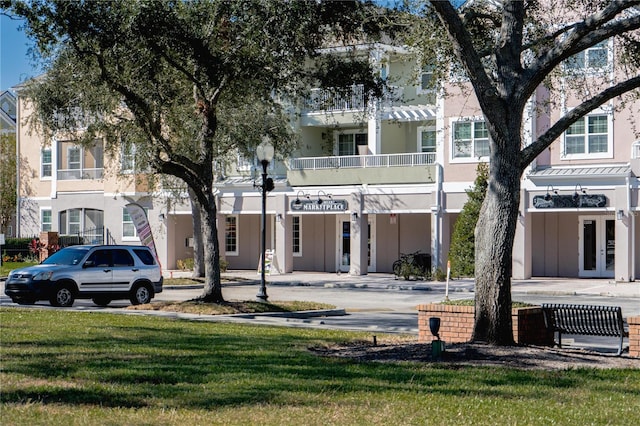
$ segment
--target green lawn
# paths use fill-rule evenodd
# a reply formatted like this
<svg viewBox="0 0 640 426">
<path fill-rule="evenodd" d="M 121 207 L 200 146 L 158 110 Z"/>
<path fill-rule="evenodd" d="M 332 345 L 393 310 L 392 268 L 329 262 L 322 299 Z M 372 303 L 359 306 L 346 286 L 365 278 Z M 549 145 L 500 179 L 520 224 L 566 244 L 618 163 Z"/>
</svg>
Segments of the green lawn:
<svg viewBox="0 0 640 426">
<path fill-rule="evenodd" d="M 11 270 L 30 266 L 37 264 L 38 263 L 32 262 L 3 262 L 1 266 L 0 267 L 0 277 L 4 277 L 8 276 L 8 275 Z"/>
<path fill-rule="evenodd" d="M 434 364 L 406 363 L 375 363 L 317 357 L 307 350 L 310 346 L 359 338 L 370 339 L 370 335 L 333 331 L 184 321 L 147 316 L 73 312 L 61 310 L 0 308 L 0 422 L 7 425 L 63 425 L 124 424 L 174 425 L 245 424 L 342 425 L 365 424 L 503 425 L 595 424 L 636 425 L 640 411 L 640 370 L 570 370 L 561 372 L 523 371 L 505 368 L 457 368 Z M 378 341 L 384 343 L 385 336 L 378 336 Z"/>
</svg>

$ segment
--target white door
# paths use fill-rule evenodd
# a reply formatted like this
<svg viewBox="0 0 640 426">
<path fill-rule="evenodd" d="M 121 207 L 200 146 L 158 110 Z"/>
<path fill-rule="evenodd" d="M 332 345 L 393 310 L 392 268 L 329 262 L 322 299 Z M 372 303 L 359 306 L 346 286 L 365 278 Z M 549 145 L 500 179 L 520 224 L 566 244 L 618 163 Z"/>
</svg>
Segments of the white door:
<svg viewBox="0 0 640 426">
<path fill-rule="evenodd" d="M 579 240 L 579 277 L 614 277 L 615 273 L 615 220 L 609 217 L 595 216 L 586 216 L 580 217 Z"/>
<path fill-rule="evenodd" d="M 337 215 L 337 262 L 339 271 L 344 272 L 349 272 L 351 257 L 351 224 L 349 215 Z M 375 272 L 375 216 L 370 215 L 368 219 L 368 272 Z"/>
</svg>

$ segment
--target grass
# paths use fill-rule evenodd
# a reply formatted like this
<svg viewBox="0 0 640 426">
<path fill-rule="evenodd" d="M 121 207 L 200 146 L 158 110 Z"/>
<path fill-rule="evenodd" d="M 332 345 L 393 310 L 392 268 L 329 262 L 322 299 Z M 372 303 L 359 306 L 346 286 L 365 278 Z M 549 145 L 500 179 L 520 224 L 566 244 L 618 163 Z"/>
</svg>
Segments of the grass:
<svg viewBox="0 0 640 426">
<path fill-rule="evenodd" d="M 640 370 L 570 370 L 561 372 L 525 371 L 503 368 L 448 368 L 440 364 L 355 362 L 347 359 L 322 358 L 310 353 L 309 347 L 356 339 L 370 339 L 370 335 L 337 331 L 184 321 L 147 316 L 107 314 L 44 309 L 0 308 L 1 339 L 0 344 L 0 415 L 3 424 L 26 425 L 161 424 L 165 425 L 240 424 L 296 425 L 357 424 L 487 424 L 635 424 L 640 407 Z M 383 344 L 387 337 L 378 335 L 378 341 Z"/>
<path fill-rule="evenodd" d="M 174 302 L 159 301 L 141 305 L 133 305 L 126 308 L 132 310 L 152 310 L 187 313 L 205 315 L 221 315 L 245 313 L 286 312 L 313 310 L 335 309 L 334 305 L 313 302 L 301 301 L 277 301 L 268 303 L 253 301 L 227 301 L 222 304 L 208 303 L 196 301 Z"/>
<path fill-rule="evenodd" d="M 34 265 L 38 263 L 39 262 L 3 262 L 1 267 L 0 265 L 0 277 L 4 277 L 8 276 L 9 272 L 14 269 L 22 268 Z"/>
</svg>

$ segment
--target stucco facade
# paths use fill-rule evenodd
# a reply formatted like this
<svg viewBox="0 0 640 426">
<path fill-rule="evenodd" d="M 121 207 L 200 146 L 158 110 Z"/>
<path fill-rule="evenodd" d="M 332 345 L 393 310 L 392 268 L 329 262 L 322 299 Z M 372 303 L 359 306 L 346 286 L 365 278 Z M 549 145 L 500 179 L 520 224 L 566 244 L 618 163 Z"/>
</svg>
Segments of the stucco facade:
<svg viewBox="0 0 640 426">
<path fill-rule="evenodd" d="M 401 254 L 420 250 L 431 255 L 433 268 L 446 269 L 452 228 L 467 198 L 465 191 L 473 185 L 478 161 L 485 161 L 488 137 L 481 111 L 471 92 L 452 84 L 440 92 L 421 86 L 421 76 L 407 51 L 384 45 L 363 46 L 362 51 L 384 67 L 386 75 L 395 77 L 387 98 L 366 104 L 356 86 L 352 94 L 327 105 L 316 103 L 321 92 L 299 104 L 296 125 L 303 139 L 299 151 L 285 162 L 277 162 L 268 170 L 277 185 L 267 198 L 267 249 L 273 252 L 273 272 L 316 271 L 352 273 L 391 272 L 391 265 Z M 582 153 L 577 131 L 557 141 L 531 165 L 522 178 L 521 204 L 513 256 L 513 277 L 524 279 L 534 276 L 565 277 L 603 277 L 624 281 L 635 280 L 640 259 L 640 231 L 637 226 L 640 146 L 631 124 L 640 106 L 637 102 L 617 111 L 614 105 L 588 115 L 583 129 L 601 129 L 594 136 L 595 153 Z M 66 140 L 45 140 L 20 125 L 18 135 L 20 166 L 20 197 L 19 234 L 29 237 L 44 229 L 67 233 L 77 229 L 102 228 L 102 240 L 125 244 L 139 241 L 131 231 L 123 206 L 132 201 L 146 208 L 163 268 L 175 269 L 178 260 L 192 257 L 192 223 L 189 202 L 159 191 L 149 192 L 144 181 L 122 173 L 122 158 L 110 158 L 98 148 L 76 152 Z M 257 269 L 260 255 L 261 194 L 255 189 L 251 171 L 239 168 L 218 183 L 218 226 L 221 255 L 232 269 Z M 546 101 L 550 95 L 542 87 L 531 102 L 524 131 L 528 142 L 574 105 L 568 95 L 558 109 L 538 108 L 536 102 Z M 23 117 L 31 113 L 28 102 L 19 99 L 19 114 Z M 69 166 L 70 158 L 79 160 Z"/>
</svg>

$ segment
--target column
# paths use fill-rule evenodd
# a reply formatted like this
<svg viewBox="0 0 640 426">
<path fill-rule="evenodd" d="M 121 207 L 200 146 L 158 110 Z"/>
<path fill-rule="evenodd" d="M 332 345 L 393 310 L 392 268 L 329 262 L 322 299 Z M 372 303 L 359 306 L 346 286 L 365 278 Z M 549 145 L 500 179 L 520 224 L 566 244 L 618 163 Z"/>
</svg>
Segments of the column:
<svg viewBox="0 0 640 426">
<path fill-rule="evenodd" d="M 360 193 L 354 193 L 351 198 L 350 205 L 350 227 L 351 235 L 350 239 L 351 251 L 350 266 L 349 275 L 366 275 L 368 271 L 368 215 L 362 213 L 363 195 Z"/>
<path fill-rule="evenodd" d="M 531 215 L 526 212 L 526 207 L 528 204 L 528 194 L 526 190 L 522 190 L 521 194 L 513 248 L 512 253 L 512 278 L 517 279 L 527 279 L 531 278 L 532 272 L 532 229 L 531 231 L 532 224 Z"/>
<path fill-rule="evenodd" d="M 276 214 L 275 218 L 275 260 L 278 273 L 289 273 L 293 272 L 292 234 L 292 220 L 290 215 L 287 215 L 288 208 L 287 203 L 289 199 L 285 194 L 277 194 L 274 199 L 275 203 L 275 210 Z"/>
</svg>

